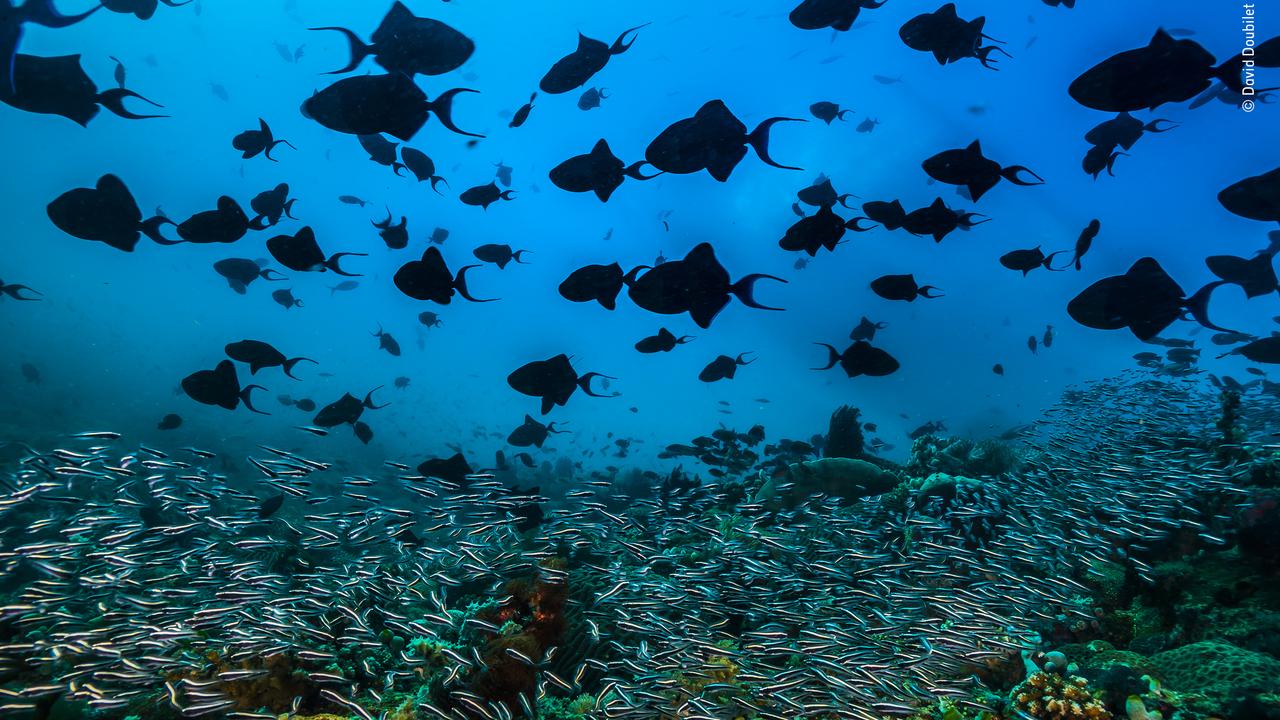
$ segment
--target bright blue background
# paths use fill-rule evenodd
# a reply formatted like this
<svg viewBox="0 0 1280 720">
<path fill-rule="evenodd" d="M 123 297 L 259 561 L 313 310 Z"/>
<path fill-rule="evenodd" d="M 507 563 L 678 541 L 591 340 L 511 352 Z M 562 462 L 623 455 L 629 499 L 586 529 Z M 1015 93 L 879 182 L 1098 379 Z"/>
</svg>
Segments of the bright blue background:
<svg viewBox="0 0 1280 720">
<path fill-rule="evenodd" d="M 607 432 L 638 439 L 642 455 L 724 424 L 742 430 L 763 422 L 771 440 L 821 432 L 834 405 L 855 403 L 901 457 L 910 428 L 941 417 L 955 434 L 987 435 L 1035 418 L 1066 386 L 1132 366 L 1131 354 L 1147 349 L 1127 333 L 1086 330 L 1065 316 L 1065 302 L 1088 284 L 1153 254 L 1189 293 L 1211 278 L 1202 257 L 1213 253 L 1253 254 L 1271 227 L 1229 215 L 1215 200 L 1220 188 L 1277 166 L 1280 104 L 1250 114 L 1217 102 L 1195 111 L 1168 105 L 1149 115 L 1182 123 L 1174 132 L 1143 137 L 1112 178 L 1093 179 L 1081 172 L 1085 132 L 1109 116 L 1076 105 L 1065 92 L 1072 78 L 1114 52 L 1144 45 L 1157 27 L 1188 28 L 1221 61 L 1240 48 L 1238 9 L 1233 3 L 1084 0 L 1071 12 L 1031 2 L 961 2 L 961 16 L 987 15 L 987 31 L 1013 53 L 992 73 L 970 60 L 946 67 L 900 43 L 897 28 L 937 4 L 894 0 L 847 33 L 796 30 L 783 2 L 409 2 L 412 11 L 445 21 L 474 38 L 478 51 L 459 71 L 418 81 L 431 97 L 450 87 L 477 87 L 454 104 L 458 126 L 489 135 L 473 150 L 433 119 L 409 145 L 428 152 L 450 184 L 443 196 L 368 161 L 354 137 L 327 131 L 298 113 L 299 104 L 348 58 L 342 37 L 305 28 L 345 24 L 367 40 L 389 2 L 202 0 L 198 7 L 162 8 L 150 22 L 104 12 L 69 30 L 30 29 L 21 50 L 43 56 L 78 52 L 101 89 L 112 86 L 113 54 L 128 65 L 128 87 L 164 104 L 172 119 L 129 122 L 103 112 L 86 130 L 65 119 L 0 108 L 4 250 L 0 277 L 44 291 L 42 303 L 0 302 L 5 351 L 0 383 L 0 429 L 9 440 L 106 427 L 160 443 L 153 424 L 170 411 L 187 420 L 167 441 L 232 448 L 263 442 L 347 460 L 358 470 L 386 457 L 415 463 L 461 442 L 474 466 L 487 466 L 503 438 L 538 403 L 507 388 L 506 374 L 528 361 L 568 352 L 578 369 L 616 375 L 620 399 L 574 398 L 547 417 L 578 431 L 552 441 L 562 454 L 599 450 Z M 793 195 L 823 171 L 841 191 L 920 207 L 940 195 L 953 207 L 974 208 L 948 186 L 928 186 L 920 161 L 977 139 L 999 163 L 1027 165 L 1049 181 L 1039 188 L 1000 184 L 975 207 L 995 220 L 942 242 L 879 230 L 859 235 L 799 271 L 776 243 L 791 223 Z M 701 174 L 625 183 L 607 204 L 551 186 L 548 169 L 604 138 L 630 163 L 662 129 L 718 97 L 750 127 L 773 115 L 808 117 L 808 105 L 826 99 L 857 110 L 845 123 L 779 124 L 770 147 L 776 159 L 806 171 L 776 170 L 749 155 L 724 185 Z M 231 193 L 244 205 L 258 192 L 288 181 L 300 219 L 229 245 L 160 247 L 144 240 L 132 255 L 69 237 L 50 225 L 44 205 L 70 187 L 90 186 L 106 171 L 122 176 L 147 214 L 157 205 L 179 220 Z M 659 252 L 674 259 L 705 239 L 735 278 L 751 272 L 780 273 L 790 284 L 760 283 L 758 298 L 787 312 L 753 311 L 734 301 L 705 332 L 687 318 L 649 315 L 621 297 L 617 312 L 561 299 L 554 288 L 571 270 L 589 263 L 649 264 Z M 300 383 L 268 369 L 253 379 L 271 389 L 257 400 L 271 418 L 198 405 L 174 390 L 186 373 L 217 364 L 225 342 L 255 338 L 322 363 L 299 366 Z M 233 294 L 210 266 L 221 257 L 266 257 L 266 238 L 313 225 L 326 252 L 368 252 L 345 265 L 365 274 L 357 291 L 329 296 L 334 275 L 290 273 L 291 283 L 255 283 L 245 297 Z M 472 248 L 492 241 L 532 250 L 528 264 L 470 272 L 472 292 L 502 302 L 440 306 L 412 301 L 390 285 L 395 268 L 420 254 L 436 225 L 453 232 L 442 250 L 452 269 L 473 261 Z M 577 31 L 606 41 L 645 21 L 634 46 L 591 81 L 613 93 L 596 111 L 577 110 L 578 93 L 540 97 L 526 126 L 508 130 L 507 120 L 554 61 L 575 47 Z M 376 440 L 365 448 L 343 427 L 321 440 L 290 429 L 310 418 L 275 401 L 277 393 L 326 402 L 375 387 L 391 407 L 366 415 Z M 852 379 L 807 369 L 826 362 L 816 340 L 845 347 L 849 331 L 862 315 L 890 323 L 876 341 L 903 363 L 893 377 Z M 1016 274 L 997 265 L 999 255 L 1017 248 L 1070 249 L 1080 229 L 1096 216 L 1104 227 L 1081 272 Z M 1265 334 L 1277 309 L 1274 295 L 1247 303 L 1229 288 L 1214 296 L 1214 318 L 1223 324 Z M 240 159 L 229 140 L 261 117 L 299 149 L 278 148 L 279 163 Z M 909 304 L 881 300 L 867 286 L 879 274 L 907 272 L 946 291 L 946 298 Z M 489 181 L 499 160 L 513 167 L 517 198 L 484 211 L 458 203 L 458 192 Z M 733 381 L 704 385 L 695 376 L 716 354 L 758 353 Z M 698 339 L 668 355 L 640 356 L 631 345 L 662 326 Z M 410 248 L 388 251 L 369 223 L 385 214 L 409 216 Z M 404 357 L 387 357 L 370 334 L 380 324 L 402 343 Z M 1056 344 L 1033 357 L 1024 343 L 1054 325 Z M 416 342 L 422 310 L 438 311 L 445 323 Z M 290 286 L 306 307 L 284 311 L 269 296 Z M 44 384 L 26 384 L 17 368 L 26 361 L 41 368 Z M 306 47 L 298 63 L 284 62 L 272 43 Z M 1235 359 L 1205 366 L 1245 377 Z M 853 131 L 868 115 L 882 122 L 871 135 Z M 364 209 L 337 203 L 340 193 L 370 200 Z M 903 76 L 902 84 L 879 85 L 871 75 Z M 409 390 L 390 387 L 399 374 L 413 378 Z M 227 88 L 230 103 L 214 97 L 211 82 Z M 1263 15 L 1262 36 L 1280 26 Z"/>
</svg>

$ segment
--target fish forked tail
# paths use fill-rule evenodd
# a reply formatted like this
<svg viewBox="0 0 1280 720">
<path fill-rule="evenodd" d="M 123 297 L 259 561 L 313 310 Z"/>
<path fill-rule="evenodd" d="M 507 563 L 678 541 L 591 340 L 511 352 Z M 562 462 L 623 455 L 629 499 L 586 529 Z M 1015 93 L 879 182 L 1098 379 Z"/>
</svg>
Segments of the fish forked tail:
<svg viewBox="0 0 1280 720">
<path fill-rule="evenodd" d="M 272 268 L 266 268 L 259 271 L 259 277 L 264 280 L 274 282 L 287 280 L 287 277 Z M 271 272 L 279 276 L 274 278 L 270 276 Z"/>
<path fill-rule="evenodd" d="M 621 33 L 609 49 L 610 55 L 618 55 L 628 50 L 637 38 L 633 36 L 630 41 L 626 41 L 626 37 L 631 33 L 635 33 L 639 30 L 647 26 L 652 23 L 644 23 L 642 25 L 627 29 Z"/>
<path fill-rule="evenodd" d="M 1066 267 L 1058 268 L 1052 268 L 1052 262 L 1054 257 L 1067 251 L 1056 251 L 1049 254 L 1042 263 L 1042 267 L 1049 271 L 1062 271 L 1066 270 Z"/>
<path fill-rule="evenodd" d="M 642 167 L 649 164 L 646 160 L 642 160 L 625 167 L 623 170 L 624 175 L 633 179 L 642 181 L 652 179 L 664 174 L 662 170 L 649 175 L 646 175 L 641 172 Z"/>
<path fill-rule="evenodd" d="M 512 253 L 512 259 L 518 264 L 529 264 L 521 259 L 522 255 L 528 253 L 532 253 L 533 251 L 525 249 L 521 249 Z"/>
<path fill-rule="evenodd" d="M 461 130 L 454 123 L 452 116 L 452 102 L 457 95 L 463 93 L 477 93 L 477 90 L 466 88 L 454 88 L 441 93 L 436 99 L 428 103 L 428 109 L 435 114 L 443 125 L 452 132 L 471 137 L 484 138 L 484 135 Z"/>
<path fill-rule="evenodd" d="M 186 242 L 185 240 L 171 240 L 164 237 L 160 230 L 163 226 L 167 225 L 176 226 L 177 224 L 165 217 L 161 216 L 156 216 L 142 222 L 139 229 L 145 236 L 158 244 L 165 245 L 174 245 Z"/>
<path fill-rule="evenodd" d="M 243 388 L 239 394 L 239 398 L 250 411 L 258 414 L 269 415 L 271 414 L 257 409 L 252 405 L 251 398 L 251 391 L 255 389 L 268 390 L 264 387 L 256 384 L 251 384 Z"/>
<path fill-rule="evenodd" d="M 278 145 L 283 144 L 296 151 L 296 147 L 286 140 L 282 139 L 278 140 L 274 140 L 270 142 L 264 152 L 265 157 L 270 160 L 277 161 L 271 155 L 272 150 Z"/>
<path fill-rule="evenodd" d="M 783 165 L 775 161 L 770 157 L 768 149 L 769 133 L 772 126 L 779 122 L 808 122 L 804 119 L 800 118 L 774 117 L 762 121 L 748 136 L 747 141 L 752 147 L 760 159 L 767 164 L 781 169 L 802 170 L 802 168 Z"/>
<path fill-rule="evenodd" d="M 427 178 L 430 183 L 430 188 L 438 194 L 442 194 L 437 187 L 438 183 L 443 182 L 448 187 L 449 185 L 443 176 L 433 175 Z"/>
<path fill-rule="evenodd" d="M 548 433 L 555 434 L 571 433 L 573 431 L 567 430 L 559 430 L 555 429 L 556 422 L 554 421 L 547 424 L 546 427 Z M 563 425 L 568 424 L 568 421 L 561 421 L 560 424 Z"/>
<path fill-rule="evenodd" d="M 304 357 L 288 358 L 283 365 L 283 370 L 286 375 L 294 379 L 300 379 L 292 374 L 292 370 L 297 363 L 304 361 L 314 364 L 318 364 L 316 360 Z"/>
<path fill-rule="evenodd" d="M 1167 119 L 1157 118 L 1145 124 L 1142 129 L 1146 132 L 1159 133 L 1166 132 L 1179 126 L 1181 124 Z M 1168 123 L 1168 127 L 1161 127 L 1160 123 Z"/>
<path fill-rule="evenodd" d="M 323 74 L 342 74 L 356 69 L 364 59 L 373 53 L 373 48 L 364 42 L 352 31 L 346 28 L 334 26 L 309 28 L 314 31 L 335 31 L 341 33 L 348 42 L 350 50 L 350 61 L 345 67 Z"/>
<path fill-rule="evenodd" d="M 737 355 L 734 361 L 735 365 L 744 366 L 753 363 L 757 358 L 753 358 L 750 360 L 744 360 L 745 355 L 754 354 L 754 351 L 747 351 Z"/>
<path fill-rule="evenodd" d="M 480 267 L 479 263 L 461 267 L 454 278 L 453 286 L 460 296 L 469 301 L 480 303 L 497 301 L 500 298 L 482 299 L 478 299 L 471 295 L 467 285 L 465 276 L 467 271 L 473 268 Z"/>
<path fill-rule="evenodd" d="M 1232 333 L 1237 333 L 1237 331 L 1221 327 L 1213 323 L 1209 317 L 1209 302 L 1214 289 L 1228 283 L 1222 279 L 1207 284 L 1183 301 L 1183 306 L 1195 321 L 1203 327 L 1221 332 Z"/>
<path fill-rule="evenodd" d="M 136 98 L 153 106 L 162 108 L 164 106 L 154 102 L 135 92 L 124 88 L 112 88 L 99 93 L 95 99 L 98 104 L 120 117 L 133 120 L 144 119 L 167 118 L 167 115 L 146 115 L 133 113 L 124 107 L 123 102 L 124 98 Z"/>
<path fill-rule="evenodd" d="M 588 395 L 595 397 L 616 397 L 621 394 L 616 392 L 611 395 L 605 395 L 593 392 L 590 386 L 591 380 L 597 377 L 604 378 L 610 380 L 616 380 L 617 378 L 599 373 L 595 372 L 589 372 L 579 377 L 576 384 Z"/>
<path fill-rule="evenodd" d="M 834 346 L 825 343 L 815 342 L 814 344 L 826 348 L 828 352 L 828 364 L 823 367 L 810 368 L 815 371 L 828 370 L 841 361 L 841 355 Z"/>
<path fill-rule="evenodd" d="M 364 253 L 344 252 L 340 252 L 334 254 L 324 261 L 323 267 L 339 275 L 350 277 L 361 277 L 362 274 L 351 273 L 343 270 L 340 266 L 340 261 L 342 257 L 349 256 L 368 256 Z"/>
<path fill-rule="evenodd" d="M 864 216 L 859 216 L 847 221 L 844 225 L 844 229 L 856 232 L 866 232 L 881 227 L 869 218 Z M 871 224 L 863 226 L 861 221 L 866 221 Z"/>
<path fill-rule="evenodd" d="M 1023 186 L 1032 186 L 1046 183 L 1044 179 L 1025 166 L 1019 165 L 1012 165 L 1001 169 L 1000 174 L 1002 178 L 1016 185 Z M 1021 173 L 1025 173 L 1035 179 L 1035 181 L 1025 180 L 1018 176 Z"/>
<path fill-rule="evenodd" d="M 380 385 L 369 391 L 362 402 L 363 407 L 375 410 L 387 407 L 391 403 L 387 403 L 380 405 L 374 404 L 372 399 L 373 393 L 382 388 L 384 386 Z"/>
<path fill-rule="evenodd" d="M 775 276 L 764 274 L 749 274 L 731 285 L 728 291 L 750 308 L 777 311 L 781 311 L 785 309 L 764 305 L 755 300 L 753 296 L 754 284 L 761 279 L 768 279 L 777 281 L 786 284 L 787 280 Z"/>
<path fill-rule="evenodd" d="M 918 296 L 928 299 L 933 299 L 945 296 L 945 294 L 941 292 L 939 288 L 931 285 L 926 285 L 918 288 L 917 293 Z M 932 295 L 931 292 L 937 293 Z"/>
<path fill-rule="evenodd" d="M 9 284 L 7 285 L 0 283 L 0 292 L 15 300 L 24 301 L 38 301 L 40 297 L 25 297 L 21 294 L 23 290 L 41 297 L 42 293 L 24 285 L 18 284 Z"/>
<path fill-rule="evenodd" d="M 17 21 L 30 23 L 56 29 L 68 27 L 85 19 L 103 7 L 98 5 L 85 12 L 74 15 L 64 15 L 55 8 L 53 0 L 28 0 L 18 10 L 22 12 Z"/>
<path fill-rule="evenodd" d="M 975 53 L 975 56 L 983 67 L 997 71 L 1000 69 L 994 66 L 998 63 L 998 60 L 991 58 L 992 52 L 998 52 L 1008 58 L 1014 57 L 1002 48 L 996 45 L 992 45 L 978 48 Z M 1002 42 L 984 35 L 983 37 L 998 42 Z"/>
</svg>

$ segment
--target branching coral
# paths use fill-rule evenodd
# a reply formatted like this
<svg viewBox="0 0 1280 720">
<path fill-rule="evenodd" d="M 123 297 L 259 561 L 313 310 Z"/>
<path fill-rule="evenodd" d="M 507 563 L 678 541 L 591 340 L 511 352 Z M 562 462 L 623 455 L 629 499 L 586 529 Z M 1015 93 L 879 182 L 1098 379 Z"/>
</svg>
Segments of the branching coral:
<svg viewBox="0 0 1280 720">
<path fill-rule="evenodd" d="M 1069 677 L 1041 671 L 1032 674 L 1022 683 L 1013 689 L 1011 696 L 1012 704 L 1015 710 L 1037 720 L 1112 720 L 1113 716 L 1089 690 L 1086 679 L 1079 677 Z"/>
</svg>

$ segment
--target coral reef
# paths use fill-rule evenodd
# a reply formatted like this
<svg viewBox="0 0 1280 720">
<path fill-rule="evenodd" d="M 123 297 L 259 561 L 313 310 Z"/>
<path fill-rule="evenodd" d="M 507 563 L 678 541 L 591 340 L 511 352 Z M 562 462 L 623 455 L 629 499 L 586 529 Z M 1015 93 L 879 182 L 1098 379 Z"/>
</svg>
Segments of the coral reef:
<svg viewBox="0 0 1280 720">
<path fill-rule="evenodd" d="M 860 410 L 848 405 L 842 405 L 832 413 L 829 424 L 823 456 L 831 458 L 861 458 L 864 454 L 864 440 L 861 429 L 860 420 Z"/>
<path fill-rule="evenodd" d="M 1203 641 L 1156 654 L 1150 659 L 1166 684 L 1183 692 L 1202 695 L 1221 706 L 1233 698 L 1245 695 L 1270 694 L 1280 693 L 1280 660 L 1265 654 L 1249 651 L 1223 642 Z"/>
<path fill-rule="evenodd" d="M 810 495 L 824 494 L 850 502 L 888 492 L 898 485 L 900 478 L 895 474 L 865 460 L 835 457 L 791 464 L 781 481 L 789 485 L 787 489 L 779 490 L 781 483 L 773 479 L 767 480 L 756 496 L 756 502 L 764 502 L 769 508 L 793 508 Z"/>
<path fill-rule="evenodd" d="M 1019 464 L 1017 455 L 1011 447 L 998 440 L 990 439 L 975 441 L 959 438 L 947 438 L 926 434 L 914 439 L 906 470 L 911 476 L 924 477 L 936 472 L 969 477 L 981 477 L 994 476 L 1013 471 Z"/>
<path fill-rule="evenodd" d="M 1037 720 L 1111 720 L 1113 716 L 1098 698 L 1091 693 L 1085 678 L 1040 671 L 1032 674 L 1010 694 L 1015 710 Z"/>
</svg>

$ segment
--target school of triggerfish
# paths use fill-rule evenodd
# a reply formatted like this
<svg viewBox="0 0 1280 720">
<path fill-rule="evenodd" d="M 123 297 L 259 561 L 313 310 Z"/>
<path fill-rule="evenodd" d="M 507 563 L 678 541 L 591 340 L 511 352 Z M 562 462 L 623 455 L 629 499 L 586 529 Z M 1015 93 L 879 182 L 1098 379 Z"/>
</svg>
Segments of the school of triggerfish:
<svg viewBox="0 0 1280 720">
<path fill-rule="evenodd" d="M 1233 493 L 1230 477 L 1204 471 L 1202 450 L 1169 446 L 1144 456 L 1111 453 L 1179 413 L 1207 428 L 1210 407 L 1175 379 L 1190 350 L 1159 335 L 1179 320 L 1210 328 L 1226 354 L 1280 365 L 1280 335 L 1221 327 L 1212 320 L 1211 299 L 1218 288 L 1238 286 L 1250 300 L 1280 292 L 1274 265 L 1280 233 L 1252 258 L 1213 254 L 1204 261 L 1217 280 L 1188 292 L 1151 256 L 1079 289 L 1065 310 L 1078 324 L 1172 346 L 1168 354 L 1138 353 L 1139 365 L 1168 370 L 1163 401 L 1135 385 L 1102 383 L 1079 395 L 1108 395 L 1117 407 L 1101 437 L 1097 417 L 1058 410 L 1064 422 L 1032 471 L 959 497 L 933 498 L 902 517 L 865 503 L 818 523 L 795 502 L 787 523 L 761 520 L 730 528 L 705 525 L 703 510 L 735 504 L 745 513 L 763 507 L 675 471 L 661 481 L 660 499 L 637 499 L 598 477 L 545 513 L 543 490 L 505 484 L 514 467 L 475 470 L 463 454 L 388 467 L 391 479 L 374 497 L 370 472 L 336 479 L 330 464 L 271 447 L 249 462 L 270 489 L 266 498 L 227 478 L 236 471 L 206 450 L 121 449 L 115 432 L 86 433 L 65 449 L 34 453 L 3 484 L 4 570 L 38 578 L 0 614 L 32 632 L 0 648 L 0 672 L 36 668 L 46 680 L 0 696 L 0 712 L 42 712 L 63 697 L 121 717 L 149 697 L 184 716 L 272 717 L 328 711 L 371 718 L 366 709 L 443 667 L 445 680 L 417 705 L 422 717 L 532 717 L 542 695 L 587 693 L 608 717 L 877 717 L 908 714 L 921 697 L 960 696 L 966 684 L 954 671 L 1020 644 L 1019 632 L 1053 606 L 1064 622 L 1090 620 L 1070 599 L 1079 589 L 1056 571 L 1071 558 L 1102 556 L 1118 534 L 1139 540 L 1179 521 L 1182 499 L 1205 486 Z M 322 89 L 297 88 L 300 114 L 332 132 L 353 136 L 373 161 L 443 194 L 453 192 L 427 153 L 411 146 L 432 117 L 466 143 L 483 137 L 465 129 L 467 86 L 425 91 L 423 81 L 462 69 L 477 48 L 465 32 L 395 2 L 371 33 L 335 26 L 350 48 Z M 296 199 L 283 181 L 242 203 L 228 194 L 188 218 L 146 217 L 126 179 L 106 168 L 86 169 L 84 183 L 47 200 L 47 218 L 61 232 L 129 254 L 144 238 L 159 245 L 226 244 L 230 252 L 211 267 L 236 294 L 301 272 L 343 277 L 332 293 L 356 288 L 364 256 L 312 225 L 286 231 Z M 1176 131 L 1176 123 L 1133 113 L 1239 97 L 1246 58 L 1219 58 L 1195 40 L 1157 29 L 1129 47 L 1107 49 L 1068 86 L 1071 99 L 1106 116 L 1085 133 L 1083 173 L 1123 173 L 1123 158 L 1145 135 Z M 801 184 L 788 203 L 798 217 L 776 244 L 789 252 L 837 252 L 847 233 L 902 231 L 941 242 L 990 220 L 976 209 L 990 192 L 1029 192 L 1050 181 L 1010 157 L 990 157 L 979 138 L 918 159 L 923 177 L 958 188 L 966 209 L 939 199 L 911 208 L 889 194 L 869 201 L 838 191 L 829 178 Z M 605 137 L 582 138 L 582 152 L 544 170 L 554 187 L 608 201 L 632 182 L 704 172 L 724 184 L 750 152 L 780 172 L 800 170 L 770 152 L 770 136 L 799 121 L 844 122 L 848 110 L 824 99 L 747 126 L 721 99 L 709 98 L 685 116 L 667 117 L 640 158 L 618 158 Z M 109 88 L 83 71 L 78 54 L 44 57 L 23 53 L 24 29 L 92 23 L 96 13 L 185 12 L 176 0 L 110 0 L 77 15 L 62 14 L 54 0 L 0 0 L 0 102 L 18 111 L 60 116 L 85 127 L 104 109 L 130 121 L 171 122 L 158 100 L 128 89 L 122 64 Z M 622 298 L 654 316 L 686 316 L 705 331 L 734 299 L 751 310 L 782 311 L 762 293 L 787 281 L 763 268 L 725 268 L 712 240 L 676 257 L 632 268 L 607 259 L 575 269 L 546 293 L 613 312 Z M 500 305 L 484 266 L 504 268 L 555 249 L 482 244 L 468 260 L 446 257 L 440 228 L 421 251 L 412 247 L 406 219 L 389 212 L 373 228 L 390 253 L 406 253 L 390 280 L 428 327 L 441 323 L 434 308 L 454 300 Z M 262 413 L 249 378 L 272 367 L 291 377 L 299 363 L 323 363 L 258 338 L 211 347 L 207 366 L 185 369 L 180 388 L 195 403 Z M 505 383 L 532 401 L 507 440 L 515 448 L 542 447 L 557 425 L 537 420 L 581 395 L 610 396 L 610 374 L 575 369 L 570 348 L 512 367 Z M 638 20 L 609 42 L 580 35 L 511 117 L 507 131 L 518 132 L 545 97 L 581 91 L 578 108 L 597 108 L 611 93 L 589 83 L 644 39 L 646 23 Z M 992 69 L 1010 58 L 985 22 L 950 2 L 917 14 L 896 31 L 903 44 L 944 64 L 971 61 Z M 713 478 L 762 473 L 811 456 L 812 444 L 783 440 L 756 452 L 764 433 L 722 430 L 691 445 L 671 445 L 665 457 L 689 457 L 714 467 Z M 846 340 L 821 339 L 819 368 L 875 378 L 898 372 L 902 362 L 873 342 L 882 325 L 864 316 Z M 343 425 L 368 444 L 379 389 L 362 388 L 325 403 L 289 401 L 312 418 L 300 430 L 320 438 Z M 1069 249 L 1009 248 L 992 272 L 1083 271 L 1094 242 L 1106 242 L 1106 219 L 1093 219 Z M 1280 223 L 1280 166 L 1222 187 L 1216 198 L 1227 213 L 1265 223 Z M 555 613 L 571 614 L 580 634 L 483 657 L 463 640 L 514 622 L 533 628 Z M 796 29 L 846 32 L 885 0 L 803 0 L 786 17 Z M 232 688 L 275 672 L 250 661 L 284 650 L 311 679 L 284 687 L 286 707 L 247 704 Z M 270 162 L 297 150 L 264 119 L 225 140 L 227 160 Z M 464 618 L 455 599 L 499 588 L 519 573 L 535 575 L 520 607 Z M 915 274 L 885 274 L 869 281 L 871 292 L 889 301 L 954 300 Z M 457 202 L 493 213 L 518 198 L 501 166 L 494 181 L 456 192 Z M 1066 484 L 1091 497 L 1070 502 L 1116 510 L 1080 526 L 1055 511 Z M 692 338 L 656 325 L 633 345 L 640 354 L 676 352 Z M 729 380 L 755 359 L 746 352 L 713 358 L 697 375 L 704 383 Z M 555 599 L 565 573 L 547 559 L 573 554 L 587 598 Z M 402 645 L 374 660 L 339 648 L 385 648 L 390 636 L 438 639 L 434 654 Z M 1257 44 L 1247 70 L 1280 68 L 1280 36 Z M 706 548 L 701 557 L 676 562 L 658 540 L 672 534 Z M 2 298 L 34 302 L 46 298 L 36 287 L 0 281 Z M 1013 527 L 998 535 L 988 523 L 1012 502 L 1025 504 Z M 672 707 L 675 671 L 703 678 Z M 399 341 L 381 327 L 373 334 L 380 350 L 399 356 Z M 907 563 L 894 550 L 907 535 L 922 549 Z M 941 519 L 952 503 L 968 503 L 964 522 Z M 288 309 L 303 302 L 282 288 L 270 298 Z M 1027 341 L 1031 352 L 1052 342 L 1052 327 Z M 304 503 L 302 514 L 281 521 L 281 508 Z M 716 664 L 735 667 L 734 683 L 718 676 Z M 25 519 L 26 542 L 7 527 Z M 170 413 L 158 427 L 175 428 L 183 418 Z M 279 268 L 255 260 L 263 246 Z M 344 510 L 323 510 L 336 495 Z M 1075 0 L 1043 0 L 1070 9 Z"/>
</svg>

